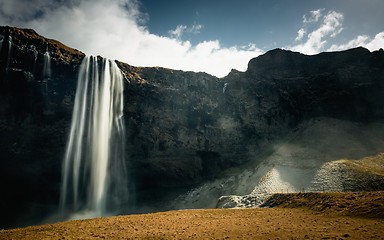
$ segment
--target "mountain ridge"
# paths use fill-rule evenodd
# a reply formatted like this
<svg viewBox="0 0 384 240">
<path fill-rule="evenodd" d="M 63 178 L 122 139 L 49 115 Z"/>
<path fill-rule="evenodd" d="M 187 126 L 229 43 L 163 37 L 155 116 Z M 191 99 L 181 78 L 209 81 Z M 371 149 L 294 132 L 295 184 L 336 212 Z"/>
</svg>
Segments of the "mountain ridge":
<svg viewBox="0 0 384 240">
<path fill-rule="evenodd" d="M 380 100 L 384 92 L 384 54 L 382 50 L 370 52 L 362 47 L 341 52 L 325 53 L 311 56 L 280 49 L 275 49 L 255 58 L 251 59 L 245 72 L 233 70 L 226 77 L 220 78 L 204 73 L 168 69 L 159 67 L 136 67 L 119 61 L 115 61 L 126 78 L 124 89 L 124 114 L 127 136 L 127 161 L 137 204 L 126 211 L 155 211 L 163 209 L 152 203 L 151 198 L 161 199 L 179 192 L 191 190 L 195 186 L 220 177 L 223 172 L 248 163 L 261 161 L 258 156 L 268 154 L 271 145 L 296 129 L 301 123 L 321 117 L 340 119 L 344 121 L 368 124 L 384 121 L 384 103 Z M 84 53 L 38 35 L 34 31 L 0 26 L 1 51 L 0 56 L 0 155 L 4 160 L 0 161 L 1 187 L 5 194 L 0 210 L 4 213 L 0 226 L 32 219 L 40 219 L 57 208 L 62 160 L 70 124 L 76 89 L 77 75 Z M 44 57 L 47 53 L 51 56 L 51 76 L 49 80 L 44 79 Z"/>
</svg>

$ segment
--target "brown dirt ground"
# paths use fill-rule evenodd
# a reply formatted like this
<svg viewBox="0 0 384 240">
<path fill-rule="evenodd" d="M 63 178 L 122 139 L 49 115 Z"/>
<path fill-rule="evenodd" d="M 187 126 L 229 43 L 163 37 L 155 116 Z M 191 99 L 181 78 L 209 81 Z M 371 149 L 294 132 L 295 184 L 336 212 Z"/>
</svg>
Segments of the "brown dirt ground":
<svg viewBox="0 0 384 240">
<path fill-rule="evenodd" d="M 72 221 L 0 231 L 0 239 L 384 239 L 384 192 L 367 192 L 365 193 L 312 193 L 278 194 L 269 201 L 276 207 L 270 208 L 187 210 L 123 216 Z"/>
</svg>

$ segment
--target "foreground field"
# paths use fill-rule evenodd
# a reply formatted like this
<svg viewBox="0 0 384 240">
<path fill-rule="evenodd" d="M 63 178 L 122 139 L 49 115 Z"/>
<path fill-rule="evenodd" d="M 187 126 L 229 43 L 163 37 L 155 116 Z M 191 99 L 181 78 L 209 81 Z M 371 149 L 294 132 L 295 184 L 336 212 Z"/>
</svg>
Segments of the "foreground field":
<svg viewBox="0 0 384 240">
<path fill-rule="evenodd" d="M 362 239 L 384 239 L 384 192 L 368 192 L 366 193 L 312 193 L 290 194 L 277 194 L 267 204 L 275 208 L 190 210 L 174 211 L 149 214 L 122 216 L 64 222 L 24 228 L 0 231 L 0 239 L 229 239 Z"/>
</svg>

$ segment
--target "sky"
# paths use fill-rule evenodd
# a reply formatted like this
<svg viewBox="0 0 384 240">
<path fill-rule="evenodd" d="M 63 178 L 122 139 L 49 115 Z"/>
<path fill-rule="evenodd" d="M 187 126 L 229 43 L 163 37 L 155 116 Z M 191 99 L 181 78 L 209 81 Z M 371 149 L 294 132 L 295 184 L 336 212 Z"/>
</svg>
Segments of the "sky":
<svg viewBox="0 0 384 240">
<path fill-rule="evenodd" d="M 326 51 L 339 51 L 361 46 L 373 51 L 384 48 L 384 0 L 222 0 L 0 0 L 0 25 L 6 25 L 27 28 L 32 28 L 45 37 L 56 39 L 71 47 L 78 49 L 89 55 L 97 55 L 122 61 L 135 66 L 157 66 L 186 71 L 201 71 L 220 77 L 226 76 L 233 69 L 245 72 L 249 60 L 276 48 L 291 50 L 311 55 Z"/>
</svg>

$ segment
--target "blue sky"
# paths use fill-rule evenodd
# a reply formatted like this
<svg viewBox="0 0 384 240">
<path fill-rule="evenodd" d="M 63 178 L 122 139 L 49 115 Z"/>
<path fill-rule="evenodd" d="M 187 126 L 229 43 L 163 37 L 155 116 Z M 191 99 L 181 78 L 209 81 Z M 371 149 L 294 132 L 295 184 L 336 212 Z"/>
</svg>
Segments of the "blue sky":
<svg viewBox="0 0 384 240">
<path fill-rule="evenodd" d="M 342 12 L 344 16 L 344 24 L 349 27 L 343 29 L 341 37 L 347 40 L 357 35 L 365 34 L 372 35 L 384 30 L 383 26 L 384 20 L 384 1 L 380 0 L 357 1 L 353 0 L 304 0 L 300 1 L 266 0 L 209 1 L 205 0 L 168 0 L 164 1 L 142 0 L 141 10 L 148 15 L 146 25 L 153 34 L 165 35 L 177 25 L 191 26 L 198 25 L 203 26 L 198 34 L 190 34 L 185 37 L 195 43 L 209 39 L 218 39 L 224 46 L 243 45 L 254 43 L 259 47 L 266 50 L 277 47 L 283 47 L 290 44 L 296 37 L 296 33 L 303 25 L 303 15 L 310 16 L 310 11 L 322 9 L 324 15 L 328 11 Z"/>
<path fill-rule="evenodd" d="M 44 36 L 57 39 L 70 46 L 81 50 L 88 54 L 99 55 L 123 61 L 136 66 L 158 66 L 182 70 L 203 71 L 221 77 L 226 75 L 232 68 L 245 71 L 249 60 L 274 48 L 282 48 L 309 54 L 316 54 L 323 51 L 337 51 L 359 46 L 364 46 L 372 51 L 384 47 L 384 0 L 299 0 L 295 1 L 281 0 L 217 0 L 28 0 L 0 0 L 0 25 L 7 25 L 32 28 Z"/>
</svg>

